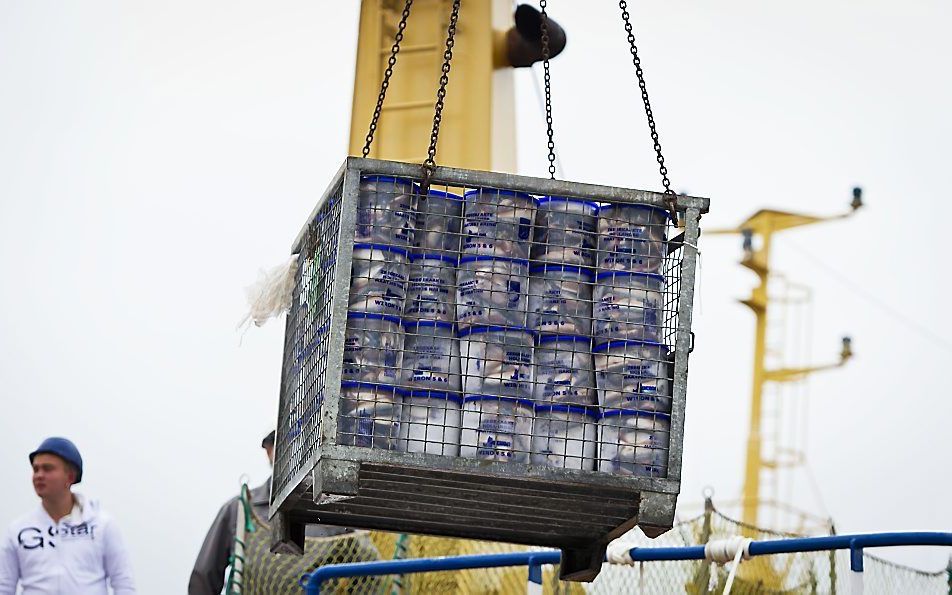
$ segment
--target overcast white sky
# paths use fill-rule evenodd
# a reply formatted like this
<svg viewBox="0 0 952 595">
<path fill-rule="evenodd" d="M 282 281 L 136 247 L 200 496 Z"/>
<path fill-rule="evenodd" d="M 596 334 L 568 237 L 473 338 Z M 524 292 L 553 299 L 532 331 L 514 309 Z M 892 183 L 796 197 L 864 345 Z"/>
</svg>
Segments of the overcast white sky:
<svg viewBox="0 0 952 595">
<path fill-rule="evenodd" d="M 346 151 L 356 36 L 357 2 L 6 2 L 0 3 L 0 288 L 0 478 L 0 525 L 36 505 L 25 455 L 46 435 L 61 434 L 76 440 L 87 462 L 83 491 L 102 500 L 126 532 L 143 594 L 181 592 L 209 521 L 246 472 L 256 484 L 268 475 L 259 440 L 274 425 L 283 325 L 250 330 L 241 345 L 234 328 L 245 312 L 244 289 L 262 268 L 282 262 L 296 233 Z M 847 205 L 852 185 L 863 185 L 869 206 L 850 220 L 788 233 L 776 242 L 774 263 L 791 278 L 809 283 L 814 293 L 813 353 L 817 360 L 834 359 L 842 333 L 854 336 L 855 362 L 811 381 L 809 460 L 826 508 L 842 531 L 952 528 L 948 369 L 952 348 L 945 224 L 952 215 L 947 189 L 950 180 L 952 4 L 936 1 L 809 0 L 797 2 L 696 1 L 634 3 L 632 12 L 669 168 L 676 189 L 713 198 L 705 229 L 733 225 L 763 206 L 832 214 Z M 556 139 L 569 179 L 657 189 L 659 184 L 616 5 L 612 2 L 550 2 L 550 13 L 569 30 L 569 46 L 553 66 Z M 718 500 L 740 493 L 750 382 L 752 316 L 734 299 L 746 295 L 755 278 L 738 265 L 739 239 L 703 238 L 702 310 L 696 316 L 697 347 L 692 357 L 682 499 L 697 502 L 703 486 L 713 486 Z M 517 74 L 520 173 L 543 176 L 546 165 L 539 107 L 528 70 Z M 890 558 L 933 571 L 945 566 L 948 550 L 907 549 L 887 553 Z M 902 314 L 896 318 L 856 292 L 857 288 Z"/>
</svg>

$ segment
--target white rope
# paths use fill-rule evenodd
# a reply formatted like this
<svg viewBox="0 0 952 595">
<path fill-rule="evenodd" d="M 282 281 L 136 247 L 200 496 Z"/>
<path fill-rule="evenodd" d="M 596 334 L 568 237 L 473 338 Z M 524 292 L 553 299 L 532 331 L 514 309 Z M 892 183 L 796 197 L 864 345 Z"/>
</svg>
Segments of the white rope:
<svg viewBox="0 0 952 595">
<path fill-rule="evenodd" d="M 723 593 L 723 595 L 729 595 L 731 591 L 735 576 L 741 561 L 741 557 L 745 554 L 744 550 L 738 548 L 733 560 L 733 564 L 728 576 Z"/>
<path fill-rule="evenodd" d="M 736 558 L 739 551 L 745 561 L 750 558 L 749 547 L 753 540 L 742 536 L 734 536 L 724 539 L 712 540 L 706 544 L 704 550 L 706 559 L 713 562 L 721 564 L 725 564 Z"/>
<path fill-rule="evenodd" d="M 247 288 L 246 292 L 250 310 L 238 327 L 245 326 L 249 320 L 254 322 L 255 326 L 261 326 L 269 319 L 287 312 L 290 308 L 298 267 L 298 258 L 295 254 L 286 263 L 265 271 L 260 272 L 258 280 L 252 285 Z"/>
<path fill-rule="evenodd" d="M 749 547 L 753 540 L 749 538 L 740 536 L 734 536 L 729 538 L 710 541 L 705 546 L 705 559 L 720 564 L 733 563 L 726 582 L 723 594 L 729 595 L 740 561 L 750 559 Z"/>
<path fill-rule="evenodd" d="M 634 566 L 634 562 L 630 554 L 630 550 L 633 549 L 632 545 L 623 543 L 619 541 L 614 541 L 608 544 L 606 552 L 606 559 L 608 563 Z"/>
</svg>

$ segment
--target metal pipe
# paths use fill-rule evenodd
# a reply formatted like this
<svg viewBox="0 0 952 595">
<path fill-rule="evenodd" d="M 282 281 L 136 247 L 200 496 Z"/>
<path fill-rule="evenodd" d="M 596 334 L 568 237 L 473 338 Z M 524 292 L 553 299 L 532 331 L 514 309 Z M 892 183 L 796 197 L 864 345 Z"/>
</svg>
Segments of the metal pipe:
<svg viewBox="0 0 952 595">
<path fill-rule="evenodd" d="M 685 560 L 703 560 L 705 557 L 705 546 L 681 546 L 679 547 L 639 548 L 633 548 L 629 551 L 633 561 L 662 561 Z"/>
<path fill-rule="evenodd" d="M 863 595 L 865 586 L 864 582 L 865 578 L 863 572 L 863 549 L 857 543 L 857 539 L 850 540 L 850 562 L 851 570 L 850 574 L 851 580 L 851 595 Z"/>
<path fill-rule="evenodd" d="M 855 539 L 850 542 L 850 563 L 851 571 L 856 572 L 863 572 L 864 568 L 863 563 L 863 548 L 857 545 L 856 540 Z"/>
<path fill-rule="evenodd" d="M 319 595 L 322 581 L 334 578 L 399 574 L 426 572 L 529 565 L 531 561 L 537 565 L 558 564 L 561 556 L 560 551 L 543 551 L 449 557 L 412 559 L 327 565 L 320 567 L 312 573 L 303 577 L 301 581 L 307 595 Z"/>
<path fill-rule="evenodd" d="M 312 573 L 302 577 L 301 584 L 308 595 L 319 595 L 322 581 L 334 578 L 362 576 L 369 576 L 512 566 L 558 564 L 562 555 L 558 550 L 545 551 L 381 561 L 330 565 L 322 566 Z M 823 536 L 751 542 L 748 551 L 751 556 L 756 556 L 847 549 L 851 549 L 851 569 L 862 572 L 862 552 L 864 548 L 904 546 L 952 546 L 952 532 L 891 532 L 884 533 Z M 635 547 L 628 552 L 633 562 L 705 559 L 704 546 L 683 546 L 681 547 L 645 548 Z"/>
<path fill-rule="evenodd" d="M 925 546 L 929 545 L 942 546 L 952 546 L 952 533 L 946 532 L 891 532 L 885 533 L 841 535 L 785 539 L 781 540 L 761 541 L 755 541 L 750 544 L 749 552 L 752 556 L 839 549 L 903 546 Z"/>
</svg>

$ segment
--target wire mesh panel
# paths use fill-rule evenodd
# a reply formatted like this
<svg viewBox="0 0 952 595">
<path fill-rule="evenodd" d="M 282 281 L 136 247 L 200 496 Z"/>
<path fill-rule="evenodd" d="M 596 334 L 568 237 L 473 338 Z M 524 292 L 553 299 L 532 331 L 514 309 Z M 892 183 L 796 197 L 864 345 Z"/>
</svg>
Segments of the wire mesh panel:
<svg viewBox="0 0 952 595">
<path fill-rule="evenodd" d="M 670 528 L 679 481 L 698 220 L 708 200 L 679 196 L 676 205 L 681 229 L 659 193 L 438 167 L 428 188 L 422 188 L 415 165 L 350 158 L 295 244 L 300 261 L 298 286 L 288 321 L 272 509 L 347 525 L 581 548 L 617 536 L 638 522 L 654 533 Z M 563 513 L 567 505 L 578 511 L 569 519 Z"/>
<path fill-rule="evenodd" d="M 332 316 L 334 279 L 337 266 L 338 238 L 342 201 L 342 177 L 338 175 L 316 209 L 296 250 L 298 266 L 291 307 L 287 317 L 273 476 L 273 491 L 278 499 L 284 499 L 311 472 L 320 436 L 320 413 L 331 345 L 329 330 Z"/>
</svg>

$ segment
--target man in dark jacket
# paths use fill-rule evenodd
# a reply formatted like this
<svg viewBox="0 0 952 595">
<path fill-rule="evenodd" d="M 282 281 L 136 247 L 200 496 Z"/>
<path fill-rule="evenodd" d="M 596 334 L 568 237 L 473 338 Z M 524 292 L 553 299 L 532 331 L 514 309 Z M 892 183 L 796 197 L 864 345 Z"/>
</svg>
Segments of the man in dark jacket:
<svg viewBox="0 0 952 595">
<path fill-rule="evenodd" d="M 219 511 L 207 534 L 190 576 L 188 590 L 188 595 L 219 595 L 222 591 L 225 578 L 225 572 L 234 549 L 236 519 L 240 504 L 237 496 L 224 504 Z M 262 485 L 250 490 L 250 500 L 256 515 L 263 519 L 268 519 L 271 481 L 269 477 Z M 346 533 L 350 529 L 324 525 L 308 525 L 306 531 L 307 537 L 324 537 Z M 273 431 L 263 439 L 261 446 L 266 452 L 269 462 L 273 466 L 275 435 Z"/>
</svg>

